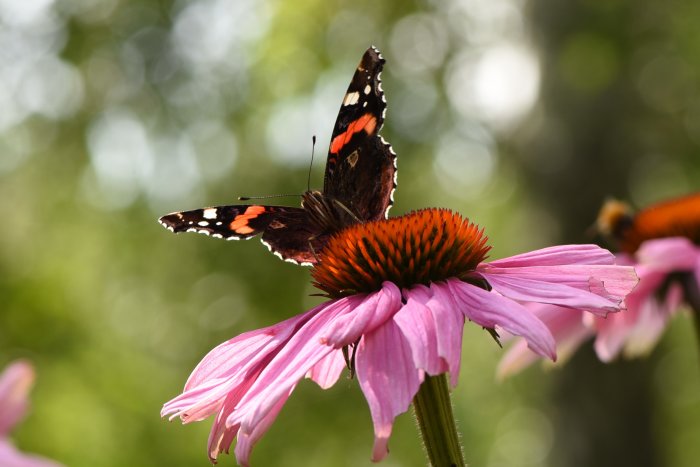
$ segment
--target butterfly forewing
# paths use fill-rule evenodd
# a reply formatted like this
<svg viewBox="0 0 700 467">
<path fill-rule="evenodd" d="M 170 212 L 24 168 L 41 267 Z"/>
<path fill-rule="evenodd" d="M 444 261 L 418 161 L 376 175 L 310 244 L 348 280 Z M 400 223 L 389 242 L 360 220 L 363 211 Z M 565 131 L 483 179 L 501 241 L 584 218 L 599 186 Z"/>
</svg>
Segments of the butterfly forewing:
<svg viewBox="0 0 700 467">
<path fill-rule="evenodd" d="M 160 218 L 159 222 L 168 229 L 176 233 L 183 232 L 194 232 L 231 240 L 246 239 L 256 236 L 275 224 L 275 220 L 289 213 L 304 214 L 301 208 L 255 205 L 226 205 L 173 213 Z"/>
<path fill-rule="evenodd" d="M 324 194 L 341 202 L 362 221 L 385 218 L 393 201 L 392 196 L 395 188 L 396 156 L 391 147 L 378 133 L 383 124 L 386 103 L 381 85 L 380 75 L 385 61 L 376 49 L 370 48 L 364 54 L 345 95 L 335 124 L 329 148 L 324 184 Z"/>
</svg>

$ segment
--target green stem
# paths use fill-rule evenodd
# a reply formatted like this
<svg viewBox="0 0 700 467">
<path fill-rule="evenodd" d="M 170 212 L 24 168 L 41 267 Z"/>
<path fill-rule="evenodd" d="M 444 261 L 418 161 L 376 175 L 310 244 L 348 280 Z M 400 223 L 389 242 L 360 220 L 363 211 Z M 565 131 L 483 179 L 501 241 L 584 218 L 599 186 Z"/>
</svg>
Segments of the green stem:
<svg viewBox="0 0 700 467">
<path fill-rule="evenodd" d="M 414 409 L 424 444 L 431 466 L 436 467 L 465 467 L 465 463 L 452 411 L 452 406 L 446 376 L 442 375 L 432 376 L 427 375 L 413 401 Z"/>
</svg>

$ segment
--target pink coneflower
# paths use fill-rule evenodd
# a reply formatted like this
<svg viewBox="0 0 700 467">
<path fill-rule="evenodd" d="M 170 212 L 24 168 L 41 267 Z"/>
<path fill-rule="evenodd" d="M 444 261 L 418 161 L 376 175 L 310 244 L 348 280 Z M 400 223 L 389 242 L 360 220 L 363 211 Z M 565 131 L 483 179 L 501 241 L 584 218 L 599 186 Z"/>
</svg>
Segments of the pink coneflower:
<svg viewBox="0 0 700 467">
<path fill-rule="evenodd" d="M 22 453 L 15 448 L 8 438 L 9 432 L 25 415 L 29 407 L 28 394 L 33 384 L 35 377 L 34 370 L 28 362 L 22 361 L 16 361 L 8 366 L 0 376 L 0 466 L 5 467 L 61 467 L 58 463 L 38 456 Z"/>
<path fill-rule="evenodd" d="M 521 303 L 542 302 L 580 309 L 602 316 L 619 310 L 621 301 L 638 281 L 632 267 L 613 266 L 613 255 L 594 245 L 576 245 L 548 248 L 492 262 L 483 262 L 489 249 L 482 229 L 448 210 L 429 209 L 390 219 L 355 225 L 334 235 L 321 253 L 312 273 L 316 286 L 327 294 L 330 300 L 310 310 L 271 327 L 245 333 L 218 346 L 203 359 L 191 375 L 182 394 L 165 405 L 161 415 L 179 416 L 185 424 L 216 415 L 209 441 L 209 456 L 213 461 L 237 439 L 235 454 L 239 464 L 248 465 L 252 446 L 266 432 L 301 378 L 308 377 L 325 389 L 335 384 L 345 366 L 355 375 L 368 403 L 374 426 L 375 439 L 372 460 L 379 461 L 388 453 L 387 446 L 395 417 L 407 410 L 425 380 L 448 372 L 452 387 L 456 385 L 460 369 L 462 331 L 465 318 L 495 334 L 500 330 L 523 337 L 534 352 L 555 360 L 555 341 L 546 326 Z"/>
<path fill-rule="evenodd" d="M 594 348 L 601 361 L 609 362 L 621 354 L 628 357 L 644 355 L 653 348 L 671 318 L 680 310 L 683 303 L 697 310 L 700 300 L 698 289 L 700 275 L 700 193 L 653 205 L 633 215 L 629 206 L 618 201 L 609 201 L 603 205 L 598 221 L 598 230 L 614 239 L 622 252 L 616 255 L 617 263 L 634 267 L 640 278 L 639 284 L 625 300 L 627 309 L 624 313 L 609 316 L 605 319 L 582 314 L 573 310 L 564 311 L 541 305 L 532 311 L 549 327 L 556 339 L 559 353 L 569 354 L 590 337 L 595 336 Z M 525 341 L 519 341 L 511 347 L 499 366 L 499 373 L 503 376 L 519 370 L 538 359 L 536 355 L 527 350 Z"/>
</svg>

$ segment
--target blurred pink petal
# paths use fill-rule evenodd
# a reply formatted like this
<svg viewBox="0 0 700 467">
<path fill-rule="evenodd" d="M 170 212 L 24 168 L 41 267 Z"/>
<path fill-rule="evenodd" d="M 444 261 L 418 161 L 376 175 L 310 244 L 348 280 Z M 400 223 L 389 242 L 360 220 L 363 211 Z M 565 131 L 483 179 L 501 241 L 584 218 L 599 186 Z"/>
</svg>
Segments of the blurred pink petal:
<svg viewBox="0 0 700 467">
<path fill-rule="evenodd" d="M 29 406 L 29 401 L 28 396 L 35 379 L 35 375 L 33 367 L 27 361 L 17 361 L 7 366 L 0 377 L 0 436 L 5 436 L 25 415 Z"/>
<path fill-rule="evenodd" d="M 32 365 L 28 362 L 20 360 L 8 365 L 0 376 L 0 467 L 60 467 L 60 464 L 48 459 L 35 455 L 23 453 L 16 449 L 7 439 L 8 432 L 25 416 L 29 407 L 29 393 L 34 383 L 35 373 Z"/>
<path fill-rule="evenodd" d="M 557 347 L 558 365 L 567 360 L 579 345 L 594 334 L 594 330 L 590 327 L 584 325 L 584 313 L 580 311 L 546 304 L 530 304 L 526 307 L 547 326 L 555 339 Z M 541 358 L 535 353 L 527 348 L 527 341 L 518 338 L 515 343 L 509 347 L 499 364 L 497 370 L 497 377 L 502 379 L 520 371 Z M 610 317 L 618 317 L 623 313 L 616 313 Z"/>
<path fill-rule="evenodd" d="M 0 466 L 5 467 L 61 467 L 61 464 L 45 458 L 35 455 L 24 453 L 18 450 L 8 441 L 4 439 L 0 439 Z"/>
</svg>

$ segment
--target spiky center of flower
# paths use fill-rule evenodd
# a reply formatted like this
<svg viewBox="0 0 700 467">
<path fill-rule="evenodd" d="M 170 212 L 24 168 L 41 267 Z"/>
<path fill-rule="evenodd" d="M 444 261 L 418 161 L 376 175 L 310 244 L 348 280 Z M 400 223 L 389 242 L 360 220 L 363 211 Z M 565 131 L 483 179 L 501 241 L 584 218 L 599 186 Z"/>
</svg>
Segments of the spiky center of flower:
<svg viewBox="0 0 700 467">
<path fill-rule="evenodd" d="M 333 235 L 320 253 L 318 263 L 311 272 L 315 286 L 326 292 L 332 297 L 341 297 L 360 292 L 372 292 L 380 289 L 383 281 L 390 281 L 401 287 L 408 287 L 418 284 L 427 284 L 454 277 L 463 278 L 473 271 L 479 263 L 485 259 L 490 247 L 486 244 L 487 238 L 479 227 L 460 215 L 444 209 L 424 209 L 399 217 L 353 225 Z"/>
</svg>

